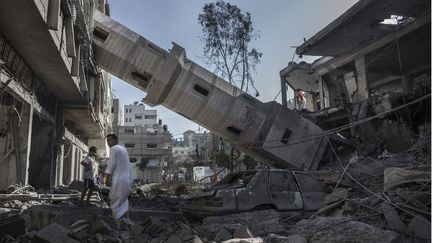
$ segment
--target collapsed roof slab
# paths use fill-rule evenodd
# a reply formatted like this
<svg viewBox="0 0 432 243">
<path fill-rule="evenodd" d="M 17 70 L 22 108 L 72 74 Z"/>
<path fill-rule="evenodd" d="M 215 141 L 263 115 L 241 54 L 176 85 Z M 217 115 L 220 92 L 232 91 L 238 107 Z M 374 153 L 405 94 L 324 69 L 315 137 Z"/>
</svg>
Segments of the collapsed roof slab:
<svg viewBox="0 0 432 243">
<path fill-rule="evenodd" d="M 412 0 L 408 1 L 402 0 L 361 0 L 354 5 L 343 14 L 328 25 L 296 49 L 297 55 L 326 56 L 337 57 L 349 53 L 355 52 L 398 30 L 423 17 L 428 14 L 430 17 L 431 1 L 423 0 Z"/>
<path fill-rule="evenodd" d="M 310 92 L 317 92 L 318 88 L 318 79 L 314 71 L 309 63 L 302 62 L 300 63 L 290 62 L 287 67 L 283 69 L 280 73 L 280 75 L 285 82 L 294 90 L 300 90 Z"/>
</svg>

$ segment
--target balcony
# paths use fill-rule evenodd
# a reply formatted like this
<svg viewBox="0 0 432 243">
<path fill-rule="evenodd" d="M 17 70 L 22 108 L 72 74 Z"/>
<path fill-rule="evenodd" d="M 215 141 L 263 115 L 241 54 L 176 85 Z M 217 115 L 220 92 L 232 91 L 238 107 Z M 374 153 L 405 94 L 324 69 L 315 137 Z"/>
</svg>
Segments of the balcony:
<svg viewBox="0 0 432 243">
<path fill-rule="evenodd" d="M 67 48 L 68 37 L 66 25 L 62 11 L 58 11 L 58 27 L 56 31 L 54 28 L 49 29 L 47 23 L 49 10 L 47 6 L 54 2 L 60 5 L 60 1 L 51 0 L 47 1 L 16 0 L 12 1 L 0 1 L 0 31 L 20 54 L 30 66 L 37 76 L 41 78 L 48 90 L 61 100 L 77 100 L 82 99 L 80 88 L 79 78 L 71 75 L 73 55 Z M 73 39 L 69 37 L 69 42 L 75 43 Z"/>
</svg>

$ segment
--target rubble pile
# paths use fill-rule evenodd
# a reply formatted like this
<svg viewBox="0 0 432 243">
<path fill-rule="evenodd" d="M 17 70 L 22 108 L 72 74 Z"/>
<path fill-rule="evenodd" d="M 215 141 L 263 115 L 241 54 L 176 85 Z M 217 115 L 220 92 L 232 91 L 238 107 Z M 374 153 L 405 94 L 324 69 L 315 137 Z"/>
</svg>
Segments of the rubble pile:
<svg viewBox="0 0 432 243">
<path fill-rule="evenodd" d="M 302 235 L 310 241 L 307 242 L 318 243 L 360 242 L 383 243 L 387 243 L 399 241 L 399 235 L 395 232 L 381 229 L 355 220 L 351 218 L 337 217 L 333 218 L 321 217 L 316 218 L 307 220 L 302 220 L 297 223 L 294 228 L 290 230 L 290 233 Z"/>
<path fill-rule="evenodd" d="M 162 183 L 153 183 L 138 185 L 135 186 L 133 192 L 130 197 L 131 208 L 136 209 L 160 210 L 167 211 L 179 211 L 183 203 L 183 196 L 197 192 L 198 192 L 203 188 L 201 184 L 189 183 L 174 183 L 171 181 L 165 181 Z"/>
<path fill-rule="evenodd" d="M 337 181 L 333 179 L 333 184 L 328 187 L 329 193 L 324 202 L 324 206 L 310 218 L 298 222 L 290 232 L 302 235 L 312 242 L 393 242 L 394 238 L 416 240 L 413 242 L 430 242 L 431 236 L 430 224 L 431 210 L 431 183 L 430 150 L 430 134 L 427 139 L 421 138 L 410 148 L 400 153 L 384 153 L 378 156 L 359 157 L 356 153 L 347 159 L 339 158 L 344 167 L 343 170 L 339 170 L 339 177 Z M 344 160 L 349 162 L 343 164 Z"/>
<path fill-rule="evenodd" d="M 42 195 L 35 191 L 35 190 L 32 186 L 26 185 L 13 184 L 8 187 L 4 194 L 0 194 L 0 208 L 7 209 L 16 209 L 25 210 L 30 207 L 34 205 L 42 205 L 46 204 Z"/>
<path fill-rule="evenodd" d="M 137 220 L 124 219 L 117 221 L 110 216 L 96 215 L 89 219 L 79 219 L 72 223 L 61 219 L 66 215 L 46 217 L 47 213 L 40 219 L 34 218 L 26 221 L 33 221 L 32 225 L 26 225 L 27 233 L 24 230 L 24 225 L 22 225 L 20 235 L 11 235 L 3 236 L 0 240 L 5 240 L 5 239 L 22 242 L 113 242 L 168 242 L 173 243 L 192 242 L 196 243 L 203 242 L 265 242 L 259 237 L 255 237 L 260 231 L 262 235 L 265 231 L 272 232 L 271 228 L 267 227 L 267 230 L 262 230 L 255 232 L 246 226 L 235 222 L 235 218 L 243 222 L 242 215 L 232 216 L 229 220 L 230 224 L 223 224 L 223 218 L 215 218 L 209 219 L 205 226 L 192 225 L 188 225 L 186 219 L 176 220 L 168 220 L 164 217 L 150 216 L 141 218 Z M 265 213 L 247 217 L 257 222 L 260 218 L 265 217 Z M 274 221 L 272 225 L 277 228 L 277 221 Z M 273 234 L 270 238 L 276 238 L 281 237 Z M 279 215 L 275 212 L 272 212 L 273 217 Z M 265 222 L 259 225 L 264 226 Z M 44 214 L 41 211 L 39 215 Z"/>
<path fill-rule="evenodd" d="M 298 242 L 302 243 L 335 242 L 430 242 L 431 193 L 430 132 L 426 130 L 417 134 L 410 147 L 403 146 L 404 150 L 390 152 L 387 148 L 372 150 L 365 154 L 349 143 L 340 143 L 332 141 L 328 149 L 329 163 L 324 164 L 319 171 L 307 172 L 319 178 L 328 194 L 319 210 L 311 213 L 297 212 L 280 212 L 269 210 L 236 213 L 220 216 L 210 216 L 203 218 L 197 211 L 199 222 L 182 214 L 182 208 L 187 196 L 202 189 L 202 185 L 190 183 L 175 183 L 169 182 L 136 185 L 130 197 L 130 217 L 116 222 L 111 216 L 106 203 L 109 190 L 106 186 L 96 190 L 91 198 L 92 205 L 83 208 L 77 206 L 82 185 L 81 181 L 74 181 L 69 186 L 37 191 L 30 186 L 11 185 L 0 198 L 0 242 L 171 242 Z M 169 218 L 162 216 L 165 212 L 176 216 Z"/>
<path fill-rule="evenodd" d="M 243 226 L 248 227 L 254 235 L 261 236 L 265 236 L 270 233 L 284 232 L 285 230 L 280 223 L 280 214 L 273 210 L 264 210 L 260 211 L 248 212 L 223 216 L 212 216 L 204 218 L 201 225 L 197 227 L 197 230 L 210 238 L 214 237 L 216 235 L 222 230 L 228 230 L 232 231 Z"/>
</svg>

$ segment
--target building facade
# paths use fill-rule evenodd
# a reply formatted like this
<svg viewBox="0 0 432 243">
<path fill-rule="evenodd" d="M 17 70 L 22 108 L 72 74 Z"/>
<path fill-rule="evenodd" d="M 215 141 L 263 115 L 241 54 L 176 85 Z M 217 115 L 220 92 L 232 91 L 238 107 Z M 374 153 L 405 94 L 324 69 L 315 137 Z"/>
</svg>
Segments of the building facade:
<svg viewBox="0 0 432 243">
<path fill-rule="evenodd" d="M 123 145 L 128 151 L 129 156 L 131 160 L 136 161 L 133 165 L 133 169 L 135 173 L 136 178 L 143 181 L 159 182 L 161 179 L 163 167 L 167 167 L 172 155 L 172 136 L 167 126 L 162 124 L 162 120 L 157 121 L 157 110 L 145 110 L 145 106 L 142 104 L 136 104 L 134 105 L 125 105 L 124 110 L 124 117 L 125 125 L 119 127 L 119 143 Z M 145 165 L 140 168 L 139 163 L 144 163 Z"/>
<path fill-rule="evenodd" d="M 155 124 L 157 124 L 157 110 L 147 110 L 145 109 L 145 105 L 141 103 L 136 102 L 133 104 L 129 105 L 125 105 L 124 110 L 124 125 L 127 126 L 146 126 L 150 127 Z"/>
<path fill-rule="evenodd" d="M 105 134 L 111 130 L 111 77 L 96 65 L 92 45 L 92 37 L 90 31 L 93 27 L 93 17 L 95 6 L 93 1 L 51 1 L 0 1 L 0 148 L 0 159 L 0 191 L 13 183 L 29 184 L 37 188 L 46 188 L 63 184 L 68 184 L 73 180 L 82 178 L 82 169 L 79 163 L 86 154 L 89 146 L 97 146 L 102 157 L 106 155 Z"/>
</svg>

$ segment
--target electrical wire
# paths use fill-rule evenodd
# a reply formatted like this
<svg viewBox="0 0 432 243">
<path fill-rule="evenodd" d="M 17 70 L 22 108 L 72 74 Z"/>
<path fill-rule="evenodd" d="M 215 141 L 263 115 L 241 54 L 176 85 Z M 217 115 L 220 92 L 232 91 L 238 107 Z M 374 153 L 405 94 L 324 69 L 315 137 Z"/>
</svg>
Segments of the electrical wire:
<svg viewBox="0 0 432 243">
<path fill-rule="evenodd" d="M 356 183 L 365 190 L 374 196 L 388 203 L 392 206 L 416 218 L 417 218 L 426 223 L 431 226 L 431 222 L 428 221 L 421 217 L 410 212 L 409 211 L 402 208 L 387 198 L 385 198 L 379 195 L 372 191 L 357 180 L 348 172 L 344 173 L 353 181 Z M 343 168 L 344 168 L 343 164 L 341 160 L 338 155 L 329 139 L 327 138 L 328 141 L 331 149 L 337 160 L 342 169 Z"/>
<path fill-rule="evenodd" d="M 432 94 L 428 94 L 415 100 L 392 109 L 365 118 L 333 129 L 331 129 L 318 133 L 302 136 L 285 139 L 279 140 L 281 139 L 271 140 L 263 140 L 257 141 L 258 143 L 273 142 L 279 142 L 290 141 L 290 143 L 279 145 L 281 144 L 271 146 L 259 147 L 249 146 L 245 146 L 245 148 L 270 148 L 285 147 L 298 144 L 303 143 L 310 141 L 330 135 L 335 134 L 341 131 L 346 130 L 351 128 L 365 123 L 375 119 L 383 117 L 383 116 L 394 112 L 407 107 L 414 104 L 418 103 L 430 98 Z"/>
</svg>

